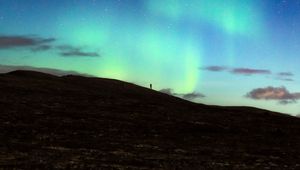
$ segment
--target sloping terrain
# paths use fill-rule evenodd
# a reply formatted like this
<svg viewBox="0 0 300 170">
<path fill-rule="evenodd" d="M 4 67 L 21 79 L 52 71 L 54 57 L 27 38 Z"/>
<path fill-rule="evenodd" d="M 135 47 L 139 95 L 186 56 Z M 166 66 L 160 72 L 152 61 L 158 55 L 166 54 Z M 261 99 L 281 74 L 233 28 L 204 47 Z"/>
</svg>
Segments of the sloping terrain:
<svg viewBox="0 0 300 170">
<path fill-rule="evenodd" d="M 223 107 L 202 105 L 193 103 L 132 84 L 115 80 L 74 76 L 58 77 L 42 73 L 27 71 L 15 71 L 10 73 L 0 75 L 0 169 L 284 169 L 300 169 L 300 120 L 290 116 L 249 107 Z"/>
</svg>

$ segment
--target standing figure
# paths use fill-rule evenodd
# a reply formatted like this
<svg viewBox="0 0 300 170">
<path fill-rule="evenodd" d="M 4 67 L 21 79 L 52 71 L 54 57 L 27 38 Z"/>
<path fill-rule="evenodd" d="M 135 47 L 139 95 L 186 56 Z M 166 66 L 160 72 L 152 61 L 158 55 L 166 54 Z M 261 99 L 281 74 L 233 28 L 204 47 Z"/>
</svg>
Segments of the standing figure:
<svg viewBox="0 0 300 170">
<path fill-rule="evenodd" d="M 152 84 L 150 84 L 150 89 L 152 89 Z"/>
</svg>

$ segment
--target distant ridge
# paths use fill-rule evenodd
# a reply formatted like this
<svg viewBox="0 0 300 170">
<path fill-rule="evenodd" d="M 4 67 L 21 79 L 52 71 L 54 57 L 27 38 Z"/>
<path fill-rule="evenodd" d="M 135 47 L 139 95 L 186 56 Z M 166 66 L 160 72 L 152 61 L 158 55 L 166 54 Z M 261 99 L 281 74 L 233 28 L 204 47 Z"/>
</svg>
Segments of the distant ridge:
<svg viewBox="0 0 300 170">
<path fill-rule="evenodd" d="M 27 70 L 14 70 L 16 71 L 12 71 L 7 73 L 2 73 L 5 74 L 17 76 L 28 77 L 33 77 L 37 78 L 42 77 L 57 77 L 57 76 L 52 74 L 35 71 Z"/>
<path fill-rule="evenodd" d="M 0 63 L 0 74 L 3 73 L 8 73 L 16 70 L 29 71 L 34 71 L 43 73 L 50 74 L 58 76 L 73 75 L 78 75 L 88 77 L 94 77 L 91 75 L 74 71 L 70 70 L 64 70 L 51 68 L 43 67 L 37 67 L 25 66 L 7 65 L 1 65 Z"/>
</svg>

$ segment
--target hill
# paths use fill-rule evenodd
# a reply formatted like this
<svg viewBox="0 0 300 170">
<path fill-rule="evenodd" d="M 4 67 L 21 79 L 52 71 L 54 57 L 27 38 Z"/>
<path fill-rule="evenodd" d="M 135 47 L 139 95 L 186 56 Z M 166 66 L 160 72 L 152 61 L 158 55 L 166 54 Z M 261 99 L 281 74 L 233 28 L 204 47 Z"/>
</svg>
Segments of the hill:
<svg viewBox="0 0 300 170">
<path fill-rule="evenodd" d="M 249 107 L 229 107 L 209 106 L 190 102 L 129 83 L 111 79 L 91 78 L 70 75 L 61 77 L 30 71 L 15 71 L 7 74 L 0 74 L 0 169 L 159 169 L 300 169 L 300 119 L 287 115 Z"/>
</svg>

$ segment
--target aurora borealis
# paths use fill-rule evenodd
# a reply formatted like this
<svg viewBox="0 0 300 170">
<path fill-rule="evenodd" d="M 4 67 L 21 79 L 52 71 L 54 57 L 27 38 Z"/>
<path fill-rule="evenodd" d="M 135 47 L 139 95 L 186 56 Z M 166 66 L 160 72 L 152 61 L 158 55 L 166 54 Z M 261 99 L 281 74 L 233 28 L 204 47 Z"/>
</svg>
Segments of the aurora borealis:
<svg viewBox="0 0 300 170">
<path fill-rule="evenodd" d="M 100 77 L 114 78 L 136 83 L 143 86 L 154 85 L 154 89 L 183 96 L 188 96 L 196 102 L 218 105 L 239 105 L 253 106 L 295 115 L 300 113 L 300 86 L 299 82 L 300 76 L 300 1 L 295 0 L 160 0 L 0 0 L 0 67 L 12 67 L 23 66 L 69 70 Z"/>
</svg>

